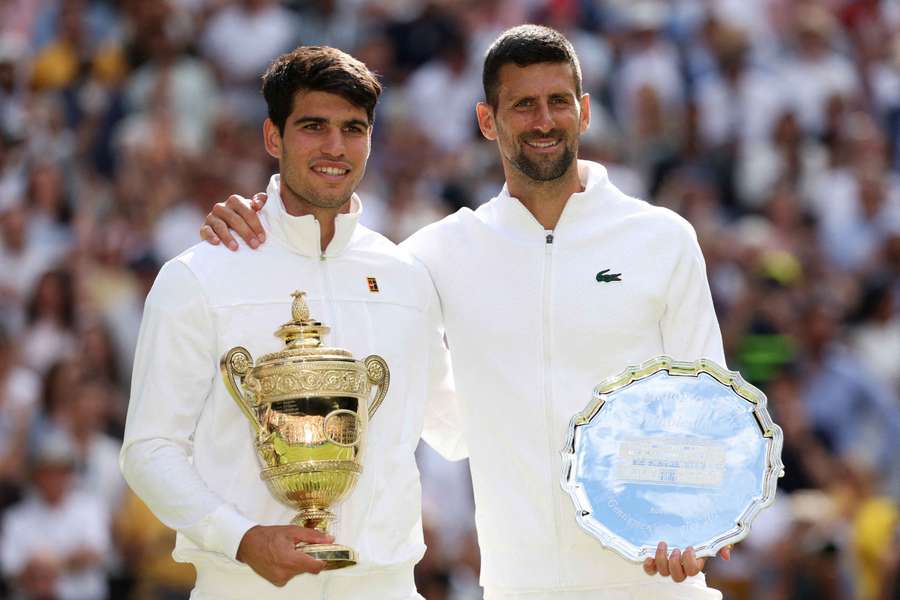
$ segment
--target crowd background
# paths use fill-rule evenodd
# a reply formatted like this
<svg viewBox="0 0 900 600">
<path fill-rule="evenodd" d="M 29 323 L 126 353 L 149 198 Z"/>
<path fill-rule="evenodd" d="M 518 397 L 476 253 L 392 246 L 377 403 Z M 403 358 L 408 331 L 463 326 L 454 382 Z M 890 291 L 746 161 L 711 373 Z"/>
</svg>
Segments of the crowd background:
<svg viewBox="0 0 900 600">
<path fill-rule="evenodd" d="M 481 98 L 480 65 L 487 44 L 505 28 L 528 21 L 548 24 L 567 34 L 578 51 L 592 106 L 592 129 L 581 139 L 581 157 L 605 163 L 613 182 L 634 196 L 674 209 L 691 221 L 700 237 L 730 365 L 767 392 L 773 417 L 784 428 L 786 473 L 776 503 L 761 516 L 730 562 L 710 561 L 707 578 L 731 600 L 895 600 L 899 597 L 900 399 L 900 3 L 890 0 L 466 0 L 448 1 L 400 0 L 0 0 L 0 572 L 0 597 L 40 599 L 185 599 L 193 568 L 171 562 L 172 535 L 125 486 L 117 467 L 135 341 L 145 295 L 160 265 L 198 240 L 198 227 L 213 202 L 262 190 L 276 165 L 264 152 L 260 131 L 266 108 L 258 91 L 260 74 L 275 56 L 300 44 L 329 44 L 350 51 L 379 73 L 386 88 L 376 115 L 372 157 L 360 193 L 366 205 L 362 222 L 396 240 L 462 206 L 476 207 L 496 193 L 504 180 L 495 148 L 479 136 L 472 107 Z M 471 491 L 465 463 L 448 464 L 423 445 L 420 453 L 428 552 L 416 571 L 420 589 L 428 600 L 480 598 Z"/>
</svg>

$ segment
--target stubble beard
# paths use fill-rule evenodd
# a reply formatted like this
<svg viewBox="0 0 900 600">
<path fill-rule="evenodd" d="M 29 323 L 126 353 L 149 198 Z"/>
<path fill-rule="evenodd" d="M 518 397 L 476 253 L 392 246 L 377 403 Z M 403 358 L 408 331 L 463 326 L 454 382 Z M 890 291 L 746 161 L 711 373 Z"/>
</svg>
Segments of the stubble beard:
<svg viewBox="0 0 900 600">
<path fill-rule="evenodd" d="M 527 156 L 524 146 L 530 136 L 525 135 L 519 139 L 518 153 L 512 159 L 513 165 L 528 178 L 537 182 L 546 182 L 558 179 L 566 173 L 574 161 L 575 153 L 573 146 L 564 136 L 560 136 L 564 147 L 563 152 L 559 158 L 546 161 L 535 161 Z"/>
<path fill-rule="evenodd" d="M 513 163 L 521 172 L 529 178 L 535 181 L 542 182 L 550 181 L 558 179 L 566 173 L 573 162 L 575 155 L 573 150 L 566 144 L 563 154 L 558 159 L 545 163 L 539 163 L 528 158 L 523 151 L 519 152 L 514 158 Z"/>
<path fill-rule="evenodd" d="M 313 189 L 303 189 L 307 186 L 296 185 L 291 180 L 295 178 L 289 173 L 282 172 L 281 181 L 283 187 L 286 188 L 293 200 L 302 204 L 321 209 L 334 209 L 339 208 L 349 201 L 357 185 L 351 185 L 349 191 L 336 195 L 327 195 L 318 193 Z"/>
</svg>

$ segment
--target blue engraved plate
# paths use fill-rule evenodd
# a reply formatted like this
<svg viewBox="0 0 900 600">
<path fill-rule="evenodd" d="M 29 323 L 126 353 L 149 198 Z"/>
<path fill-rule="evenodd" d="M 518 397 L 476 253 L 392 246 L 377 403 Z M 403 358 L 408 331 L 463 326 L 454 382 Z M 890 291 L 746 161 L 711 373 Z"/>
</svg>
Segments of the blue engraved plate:
<svg viewBox="0 0 900 600">
<path fill-rule="evenodd" d="M 563 454 L 562 488 L 573 498 L 578 523 L 608 548 L 635 562 L 654 556 L 658 542 L 665 541 L 671 550 L 692 546 L 698 556 L 714 556 L 720 548 L 745 538 L 755 514 L 773 502 L 777 478 L 784 473 L 781 460 L 782 432 L 767 413 L 765 395 L 736 374 L 707 359 L 679 363 L 663 355 L 626 370 L 595 387 L 593 401 L 571 421 Z"/>
</svg>

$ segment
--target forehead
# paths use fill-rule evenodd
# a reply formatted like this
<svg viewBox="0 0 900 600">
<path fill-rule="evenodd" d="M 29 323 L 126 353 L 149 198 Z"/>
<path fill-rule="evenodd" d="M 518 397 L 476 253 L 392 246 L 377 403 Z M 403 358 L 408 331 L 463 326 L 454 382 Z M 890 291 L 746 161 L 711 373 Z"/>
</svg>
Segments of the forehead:
<svg viewBox="0 0 900 600">
<path fill-rule="evenodd" d="M 534 64 L 523 67 L 513 64 L 503 65 L 498 72 L 499 96 L 501 100 L 529 96 L 543 96 L 552 94 L 565 93 L 576 95 L 576 88 L 575 77 L 572 66 L 566 62 L 547 62 Z"/>
<path fill-rule="evenodd" d="M 291 116 L 290 114 L 289 119 L 301 116 L 322 117 L 335 120 L 342 120 L 357 119 L 368 123 L 368 117 L 365 109 L 352 103 L 340 95 L 328 92 L 315 90 L 301 90 L 294 94 Z"/>
</svg>

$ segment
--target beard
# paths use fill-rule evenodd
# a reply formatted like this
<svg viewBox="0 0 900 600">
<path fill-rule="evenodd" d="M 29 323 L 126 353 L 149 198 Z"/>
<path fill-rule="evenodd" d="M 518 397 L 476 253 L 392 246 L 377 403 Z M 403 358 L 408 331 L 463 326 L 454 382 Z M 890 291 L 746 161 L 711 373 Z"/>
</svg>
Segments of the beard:
<svg viewBox="0 0 900 600">
<path fill-rule="evenodd" d="M 520 150 L 512 159 L 512 163 L 525 175 L 535 181 L 543 182 L 555 180 L 563 176 L 572 164 L 575 158 L 575 150 L 568 142 L 561 131 L 552 131 L 548 134 L 539 136 L 529 135 L 520 137 Z M 536 161 L 527 156 L 523 146 L 530 138 L 554 136 L 559 136 L 565 146 L 559 158 Z"/>
<path fill-rule="evenodd" d="M 304 174 L 305 165 L 297 166 L 290 159 L 290 155 L 286 155 L 280 162 L 281 187 L 288 192 L 293 201 L 322 209 L 330 209 L 339 208 L 349 201 L 360 181 L 362 174 L 355 169 L 352 173 L 352 178 L 347 185 L 341 188 L 329 188 L 323 185 L 317 186 L 313 181 L 313 176 Z"/>
</svg>

